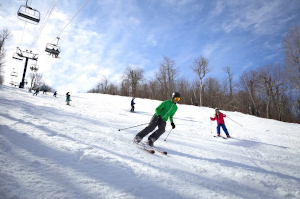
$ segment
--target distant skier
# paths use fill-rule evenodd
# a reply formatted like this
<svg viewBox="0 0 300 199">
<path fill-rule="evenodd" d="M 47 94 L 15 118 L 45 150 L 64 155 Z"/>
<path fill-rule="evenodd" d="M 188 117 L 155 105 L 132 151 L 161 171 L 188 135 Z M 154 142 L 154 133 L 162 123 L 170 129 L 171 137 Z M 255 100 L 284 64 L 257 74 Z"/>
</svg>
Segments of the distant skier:
<svg viewBox="0 0 300 199">
<path fill-rule="evenodd" d="M 135 97 L 133 97 L 131 101 L 131 112 L 134 112 L 134 107 L 135 109 L 134 104 L 135 104 L 134 101 Z"/>
<path fill-rule="evenodd" d="M 215 108 L 215 116 L 214 118 L 210 117 L 211 120 L 213 121 L 217 120 L 217 136 L 220 136 L 220 128 L 221 126 L 223 130 L 228 138 L 230 138 L 230 136 L 227 129 L 225 125 L 224 118 L 225 116 L 226 118 L 226 115 L 220 112 L 219 109 L 220 108 Z"/>
<path fill-rule="evenodd" d="M 38 87 L 35 91 L 35 94 L 34 92 L 33 96 L 36 95 L 36 97 L 39 92 L 39 88 Z"/>
<path fill-rule="evenodd" d="M 66 100 L 67 104 L 65 105 L 71 105 L 68 103 L 72 100 L 70 100 L 70 95 L 68 91 L 66 94 Z"/>
<path fill-rule="evenodd" d="M 57 97 L 57 91 L 54 91 L 54 92 L 53 96 L 56 97 Z"/>
<path fill-rule="evenodd" d="M 175 125 L 173 121 L 173 117 L 175 114 L 178 108 L 176 104 L 179 102 L 180 98 L 180 93 L 176 92 L 175 91 L 172 95 L 172 100 L 166 100 L 161 103 L 155 110 L 155 113 L 147 127 L 141 131 L 135 136 L 134 141 L 134 142 L 138 143 L 147 135 L 151 132 L 158 126 L 158 129 L 149 136 L 148 139 L 147 144 L 151 146 L 153 146 L 154 142 L 165 132 L 166 122 L 169 117 L 173 130 L 175 127 Z"/>
</svg>

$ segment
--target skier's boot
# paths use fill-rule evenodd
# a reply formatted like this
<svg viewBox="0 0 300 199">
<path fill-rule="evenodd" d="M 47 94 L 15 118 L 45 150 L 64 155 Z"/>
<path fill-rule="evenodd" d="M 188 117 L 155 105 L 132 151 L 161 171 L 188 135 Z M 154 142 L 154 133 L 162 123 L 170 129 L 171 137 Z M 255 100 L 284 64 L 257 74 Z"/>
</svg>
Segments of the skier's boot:
<svg viewBox="0 0 300 199">
<path fill-rule="evenodd" d="M 227 138 L 230 138 L 230 135 L 227 135 Z"/>
<path fill-rule="evenodd" d="M 145 143 L 148 145 L 152 147 L 153 147 L 154 142 L 153 142 L 151 138 L 148 138 L 148 141 Z"/>
<path fill-rule="evenodd" d="M 220 137 L 220 134 L 217 134 L 218 137 Z"/>
<path fill-rule="evenodd" d="M 136 135 L 133 141 L 136 143 L 138 143 L 143 139 L 141 137 L 137 136 Z"/>
</svg>

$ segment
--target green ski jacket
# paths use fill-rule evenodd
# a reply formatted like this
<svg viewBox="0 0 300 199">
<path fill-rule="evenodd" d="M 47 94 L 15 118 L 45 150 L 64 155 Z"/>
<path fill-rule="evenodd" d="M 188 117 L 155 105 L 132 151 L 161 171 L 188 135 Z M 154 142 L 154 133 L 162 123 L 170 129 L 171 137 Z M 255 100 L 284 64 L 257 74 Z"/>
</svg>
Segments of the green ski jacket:
<svg viewBox="0 0 300 199">
<path fill-rule="evenodd" d="M 163 101 L 155 110 L 155 114 L 154 115 L 156 118 L 159 114 L 160 115 L 163 121 L 167 121 L 169 117 L 170 118 L 170 122 L 173 123 L 173 117 L 176 112 L 178 108 L 176 104 L 171 100 L 165 100 L 167 101 Z"/>
</svg>

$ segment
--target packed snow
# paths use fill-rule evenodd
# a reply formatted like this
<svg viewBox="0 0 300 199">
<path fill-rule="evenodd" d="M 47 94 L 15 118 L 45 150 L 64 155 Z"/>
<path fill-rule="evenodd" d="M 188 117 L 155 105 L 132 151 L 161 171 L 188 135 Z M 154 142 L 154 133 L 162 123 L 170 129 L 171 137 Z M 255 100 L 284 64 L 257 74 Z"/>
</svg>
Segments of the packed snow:
<svg viewBox="0 0 300 199">
<path fill-rule="evenodd" d="M 135 113 L 130 112 L 131 98 L 111 95 L 86 93 L 71 93 L 71 106 L 66 106 L 65 93 L 59 93 L 56 99 L 52 93 L 34 95 L 26 90 L 7 86 L 0 86 L 0 198 L 28 199 L 39 198 L 47 199 L 60 198 L 69 199 L 94 198 L 143 198 L 147 199 L 166 198 L 250 198 L 300 198 L 300 125 L 255 117 L 237 112 L 220 111 L 226 114 L 225 123 L 232 138 L 228 139 L 216 138 L 216 122 L 211 122 L 209 118 L 214 115 L 214 109 L 210 108 L 179 104 L 174 120 L 176 127 L 173 131 L 168 120 L 166 131 L 154 145 L 160 149 L 168 152 L 168 155 L 147 153 L 131 142 L 133 138 L 145 125 L 119 131 L 117 130 L 150 122 L 155 109 L 162 101 L 135 98 Z M 169 137 L 164 141 L 169 132 Z"/>
</svg>

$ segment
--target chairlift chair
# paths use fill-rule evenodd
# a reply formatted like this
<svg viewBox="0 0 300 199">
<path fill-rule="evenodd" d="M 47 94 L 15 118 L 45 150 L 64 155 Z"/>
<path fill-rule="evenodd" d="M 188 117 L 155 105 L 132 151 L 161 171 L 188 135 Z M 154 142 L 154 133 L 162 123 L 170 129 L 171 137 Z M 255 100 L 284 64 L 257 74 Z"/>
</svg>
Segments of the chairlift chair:
<svg viewBox="0 0 300 199">
<path fill-rule="evenodd" d="M 36 25 L 39 23 L 40 19 L 40 12 L 37 10 L 32 8 L 27 5 L 28 0 L 26 1 L 26 5 L 21 5 L 17 13 L 19 19 L 33 24 Z"/>
<path fill-rule="evenodd" d="M 14 71 L 14 67 L 13 70 L 10 74 L 12 77 L 17 77 L 18 75 L 18 73 Z"/>
<path fill-rule="evenodd" d="M 34 72 L 37 72 L 39 68 L 40 67 L 36 64 L 32 64 L 30 67 L 30 70 Z"/>
<path fill-rule="evenodd" d="M 17 77 L 19 75 L 17 73 L 13 71 L 13 73 L 12 71 L 10 75 L 14 77 Z"/>
<path fill-rule="evenodd" d="M 13 77 L 12 79 L 11 77 L 10 85 L 14 85 Z"/>
<path fill-rule="evenodd" d="M 58 56 L 61 51 L 60 47 L 58 46 L 58 42 L 60 38 L 58 36 L 57 38 L 57 44 L 53 44 L 49 43 L 46 45 L 45 51 L 49 53 L 50 56 L 51 54 L 53 58 L 53 56 L 56 58 L 58 58 Z"/>
<path fill-rule="evenodd" d="M 14 53 L 12 57 L 14 59 L 18 60 L 19 61 L 23 61 L 23 57 L 21 57 L 16 53 Z"/>
<path fill-rule="evenodd" d="M 18 60 L 18 61 L 22 61 L 23 60 L 23 56 L 22 52 L 18 46 L 16 51 L 17 52 L 13 54 L 12 58 Z"/>
</svg>

